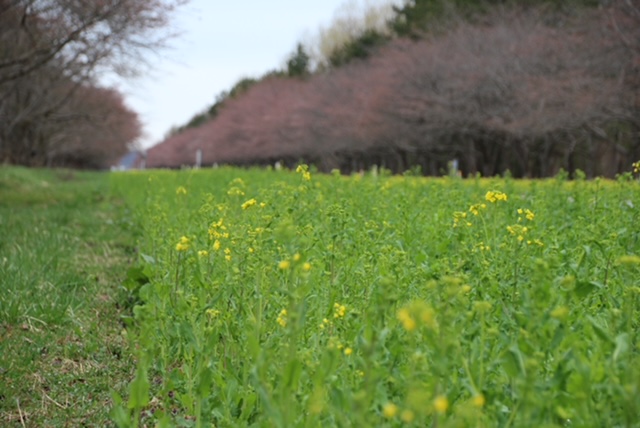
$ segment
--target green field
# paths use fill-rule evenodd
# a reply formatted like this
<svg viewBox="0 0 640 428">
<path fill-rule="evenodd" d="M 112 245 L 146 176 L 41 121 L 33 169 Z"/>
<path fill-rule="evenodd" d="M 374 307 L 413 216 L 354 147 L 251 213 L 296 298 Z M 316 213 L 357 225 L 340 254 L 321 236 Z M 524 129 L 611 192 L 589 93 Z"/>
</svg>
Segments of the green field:
<svg viewBox="0 0 640 428">
<path fill-rule="evenodd" d="M 16 169 L 0 170 L 0 280 L 6 293 L 0 299 L 2 393 L 0 400 L 0 421 L 20 426 L 25 415 L 59 418 L 58 423 L 93 412 L 69 426 L 101 424 L 109 417 L 119 426 L 246 426 L 621 427 L 637 426 L 640 415 L 640 364 L 638 338 L 640 287 L 640 186 L 627 175 L 617 180 L 567 181 L 564 176 L 546 180 L 428 178 L 371 173 L 350 176 L 320 175 L 301 166 L 297 171 L 222 169 L 98 174 L 71 174 L 70 178 Z M 76 383 L 73 370 L 54 363 L 69 360 L 91 369 Z M 58 380 L 54 386 L 41 384 L 48 374 Z M 57 184 L 41 188 L 48 175 Z M 29 192 L 15 192 L 25 182 Z"/>
</svg>

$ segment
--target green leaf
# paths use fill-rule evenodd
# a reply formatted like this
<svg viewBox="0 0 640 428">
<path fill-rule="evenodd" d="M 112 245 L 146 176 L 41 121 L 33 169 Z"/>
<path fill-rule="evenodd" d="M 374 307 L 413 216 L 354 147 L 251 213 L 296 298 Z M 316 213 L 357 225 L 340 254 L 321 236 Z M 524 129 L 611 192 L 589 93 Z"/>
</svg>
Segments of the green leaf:
<svg viewBox="0 0 640 428">
<path fill-rule="evenodd" d="M 140 286 L 150 282 L 149 278 L 144 271 L 143 267 L 138 266 L 129 268 L 127 272 L 125 281 L 123 282 L 123 286 L 130 292 L 134 291 L 140 287 Z"/>
<path fill-rule="evenodd" d="M 588 319 L 592 326 L 597 336 L 601 338 L 604 342 L 614 343 L 614 341 L 611 336 L 594 318 L 590 317 L 588 317 Z"/>
<path fill-rule="evenodd" d="M 299 379 L 301 375 L 302 367 L 301 363 L 296 359 L 292 359 L 288 364 L 285 373 L 284 384 L 293 389 L 293 390 L 297 389 Z"/>
<path fill-rule="evenodd" d="M 565 329 L 563 324 L 560 324 L 556 329 L 550 345 L 551 350 L 552 349 L 556 349 L 565 337 Z"/>
<path fill-rule="evenodd" d="M 140 255 L 146 263 L 148 263 L 152 265 L 154 265 L 156 262 L 155 258 L 152 257 L 152 256 L 142 253 Z"/>
<path fill-rule="evenodd" d="M 524 364 L 524 360 L 522 354 L 517 345 L 518 344 L 513 344 L 508 348 L 503 357 L 503 366 L 508 375 L 513 378 L 526 375 L 526 370 Z"/>
<path fill-rule="evenodd" d="M 598 284 L 593 281 L 578 281 L 578 282 L 574 290 L 575 293 L 579 298 L 583 299 L 589 295 L 592 291 L 598 288 Z"/>
<path fill-rule="evenodd" d="M 205 367 L 200 373 L 197 389 L 200 397 L 202 398 L 206 397 L 210 394 L 213 379 L 213 375 L 212 371 L 209 367 Z"/>
<path fill-rule="evenodd" d="M 615 349 L 613 355 L 613 359 L 614 363 L 617 362 L 618 358 L 625 354 L 629 348 L 629 337 L 628 333 L 622 333 L 617 336 L 615 340 Z"/>
<path fill-rule="evenodd" d="M 131 409 L 141 408 L 147 405 L 149 401 L 149 382 L 148 382 L 146 370 L 139 366 L 135 378 L 130 385 L 130 395 L 128 403 L 128 407 Z"/>
<path fill-rule="evenodd" d="M 117 392 L 113 391 L 112 394 L 112 399 L 114 404 L 111 410 L 111 417 L 116 424 L 120 428 L 127 428 L 133 425 L 128 411 L 122 405 L 123 401 L 121 397 Z"/>
</svg>

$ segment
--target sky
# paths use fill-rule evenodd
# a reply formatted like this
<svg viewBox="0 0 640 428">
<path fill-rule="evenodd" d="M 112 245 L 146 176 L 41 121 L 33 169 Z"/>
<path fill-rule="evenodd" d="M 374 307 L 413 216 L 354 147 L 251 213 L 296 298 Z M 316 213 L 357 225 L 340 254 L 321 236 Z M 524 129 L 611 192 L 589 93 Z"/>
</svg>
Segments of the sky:
<svg viewBox="0 0 640 428">
<path fill-rule="evenodd" d="M 243 77 L 259 77 L 271 70 L 283 68 L 289 55 L 293 52 L 298 42 L 308 40 L 318 33 L 320 27 L 329 25 L 339 9 L 346 4 L 346 0 L 249 0 L 239 1 L 217 0 L 192 0 L 189 4 L 178 11 L 174 18 L 174 26 L 180 35 L 170 42 L 170 49 L 148 59 L 152 66 L 142 76 L 132 81 L 116 81 L 114 85 L 124 93 L 128 106 L 138 113 L 144 128 L 145 135 L 141 141 L 142 147 L 147 148 L 161 141 L 171 126 L 184 124 L 192 117 L 212 104 L 219 93 L 230 88 Z"/>
</svg>

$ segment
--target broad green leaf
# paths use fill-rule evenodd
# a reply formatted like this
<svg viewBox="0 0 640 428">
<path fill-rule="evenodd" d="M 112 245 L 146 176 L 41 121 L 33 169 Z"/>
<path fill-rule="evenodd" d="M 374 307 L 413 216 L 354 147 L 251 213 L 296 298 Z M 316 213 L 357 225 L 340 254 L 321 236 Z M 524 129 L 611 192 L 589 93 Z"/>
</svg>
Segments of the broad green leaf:
<svg viewBox="0 0 640 428">
<path fill-rule="evenodd" d="M 629 337 L 628 333 L 621 333 L 616 337 L 615 342 L 615 348 L 612 359 L 614 363 L 629 350 Z"/>
</svg>

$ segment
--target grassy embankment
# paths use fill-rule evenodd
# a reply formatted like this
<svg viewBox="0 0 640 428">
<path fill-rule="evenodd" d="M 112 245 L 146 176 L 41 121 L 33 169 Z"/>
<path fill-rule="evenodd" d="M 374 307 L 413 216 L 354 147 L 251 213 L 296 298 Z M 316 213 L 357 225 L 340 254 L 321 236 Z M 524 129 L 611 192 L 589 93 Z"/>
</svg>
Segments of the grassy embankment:
<svg viewBox="0 0 640 428">
<path fill-rule="evenodd" d="M 101 173 L 87 173 L 2 167 L 0 171 L 0 321 L 0 427 L 81 426 L 109 426 L 112 390 L 125 391 L 131 376 L 133 362 L 126 340 L 121 334 L 120 314 L 122 310 L 119 300 L 124 298 L 119 289 L 134 252 L 133 229 L 122 206 L 108 196 L 108 175 Z"/>
</svg>

